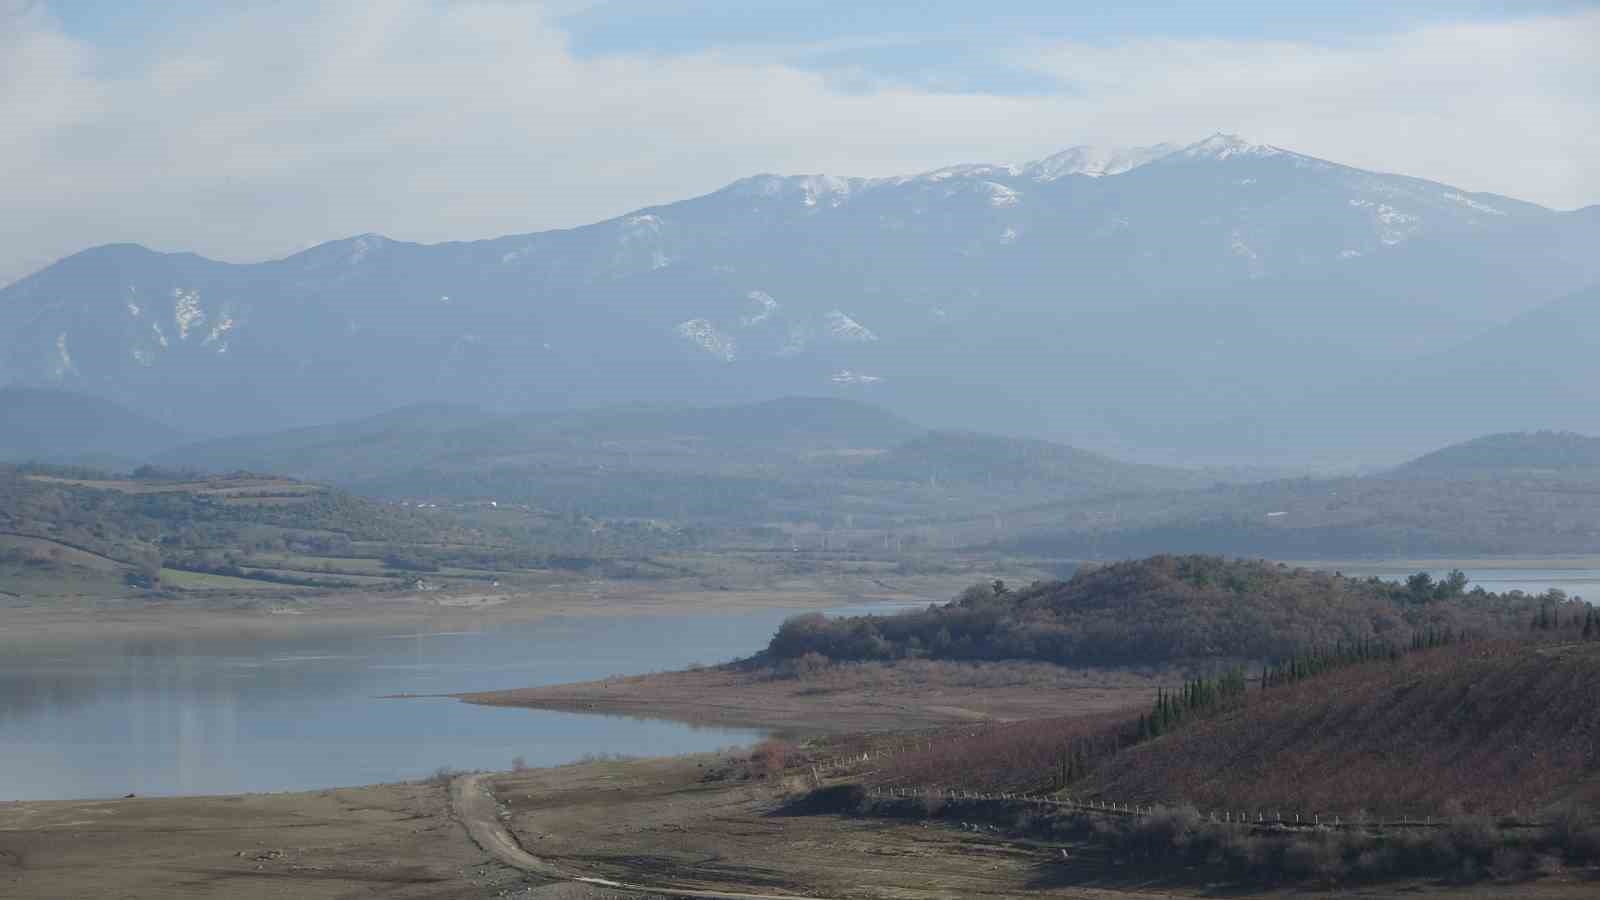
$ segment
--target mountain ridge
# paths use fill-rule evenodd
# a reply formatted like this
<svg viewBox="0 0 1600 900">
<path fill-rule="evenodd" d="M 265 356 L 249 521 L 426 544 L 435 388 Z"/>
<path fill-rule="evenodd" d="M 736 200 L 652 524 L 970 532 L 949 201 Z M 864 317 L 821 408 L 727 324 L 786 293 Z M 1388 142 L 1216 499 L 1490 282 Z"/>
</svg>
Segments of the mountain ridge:
<svg viewBox="0 0 1600 900">
<path fill-rule="evenodd" d="M 337 421 L 413 402 L 469 403 L 496 410 L 581 408 L 630 403 L 738 403 L 800 393 L 862 398 L 938 428 L 1028 432 L 1107 452 L 1224 462 L 1253 446 L 1272 416 L 1292 421 L 1296 455 L 1326 440 L 1284 404 L 1309 385 L 1334 384 L 1459 343 L 1600 276 L 1600 265 L 1583 249 L 1600 236 L 1600 215 L 1563 213 L 1407 176 L 1381 175 L 1222 135 L 1129 167 L 1100 160 L 1099 176 L 1024 166 L 961 165 L 904 177 L 752 176 L 707 194 L 569 229 L 422 245 L 365 233 L 262 263 L 228 263 L 119 245 L 88 249 L 0 290 L 0 381 L 74 388 L 213 435 Z M 1042 390 L 1041 363 L 1051 383 L 1113 383 L 1116 393 Z"/>
</svg>

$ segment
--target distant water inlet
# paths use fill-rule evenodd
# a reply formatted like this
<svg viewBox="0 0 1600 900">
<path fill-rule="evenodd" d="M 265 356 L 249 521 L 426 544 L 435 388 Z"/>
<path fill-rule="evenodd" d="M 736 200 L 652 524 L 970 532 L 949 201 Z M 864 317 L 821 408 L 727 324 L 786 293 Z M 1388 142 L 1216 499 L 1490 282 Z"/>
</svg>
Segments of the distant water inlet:
<svg viewBox="0 0 1600 900">
<path fill-rule="evenodd" d="M 1469 587 L 1481 587 L 1487 591 L 1498 593 L 1520 591 L 1530 594 L 1541 594 L 1553 589 L 1562 591 L 1572 597 L 1580 597 L 1594 604 L 1600 604 L 1600 569 L 1580 568 L 1503 567 L 1463 566 L 1462 571 L 1469 579 Z M 1376 576 L 1391 580 L 1401 580 L 1424 569 L 1437 580 L 1448 574 L 1447 570 L 1435 568 L 1409 568 L 1396 564 L 1346 564 L 1337 566 L 1344 574 L 1357 577 Z"/>
<path fill-rule="evenodd" d="M 127 794 L 203 794 L 296 790 L 420 778 L 441 767 L 505 769 L 518 757 L 535 766 L 558 764 L 591 755 L 667 755 L 749 744 L 763 736 L 751 730 L 693 727 L 679 723 L 470 705 L 439 696 L 381 700 L 392 695 L 433 695 L 553 684 L 720 662 L 761 649 L 790 610 L 719 615 L 566 618 L 466 632 L 407 634 L 372 632 L 249 640 L 179 640 L 104 642 L 30 649 L 0 657 L 0 800 L 107 797 Z"/>
</svg>

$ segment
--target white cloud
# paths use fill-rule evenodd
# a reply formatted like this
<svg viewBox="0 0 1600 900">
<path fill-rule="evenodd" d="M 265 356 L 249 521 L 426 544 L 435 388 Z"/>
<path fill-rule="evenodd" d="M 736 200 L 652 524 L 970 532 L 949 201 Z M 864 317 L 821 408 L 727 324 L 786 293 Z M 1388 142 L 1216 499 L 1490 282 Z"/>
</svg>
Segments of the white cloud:
<svg viewBox="0 0 1600 900">
<path fill-rule="evenodd" d="M 1018 61 L 1063 80 L 1061 95 L 1011 97 L 930 92 L 917 86 L 847 80 L 762 59 L 746 48 L 693 55 L 577 57 L 539 4 L 395 2 L 267 9 L 215 18 L 139 47 L 131 60 L 70 40 L 38 11 L 0 5 L 0 192 L 1 282 L 90 244 L 123 239 L 231 259 L 268 258 L 329 238 L 370 231 L 427 242 L 573 225 L 709 190 L 756 171 L 892 174 L 969 160 L 1018 160 L 1086 141 L 1189 140 L 1220 129 L 1361 166 L 1407 172 L 1568 208 L 1600 200 L 1600 76 L 1600 14 L 1421 29 L 1341 46 L 1183 40 L 1019 47 Z"/>
</svg>

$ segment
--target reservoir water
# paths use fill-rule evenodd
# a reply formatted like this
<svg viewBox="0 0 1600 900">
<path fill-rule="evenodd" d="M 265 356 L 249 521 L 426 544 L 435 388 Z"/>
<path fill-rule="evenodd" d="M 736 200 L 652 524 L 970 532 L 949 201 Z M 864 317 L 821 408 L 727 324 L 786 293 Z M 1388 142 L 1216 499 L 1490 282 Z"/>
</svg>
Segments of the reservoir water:
<svg viewBox="0 0 1600 900">
<path fill-rule="evenodd" d="M 446 633 L 408 634 L 380 630 L 259 639 L 132 640 L 0 649 L 0 800 L 109 797 L 125 794 L 205 794 L 298 790 L 421 778 L 438 768 L 507 769 L 518 756 L 532 766 L 556 765 L 591 755 L 666 755 L 748 744 L 760 739 L 759 731 L 695 727 L 669 722 L 472 705 L 441 697 L 382 699 L 395 694 L 441 694 L 553 684 L 722 662 L 758 650 L 793 609 L 718 614 L 572 617 Z M 1471 582 L 1492 591 L 1540 592 L 1552 588 L 1600 602 L 1600 569 L 1508 568 L 1466 569 Z M 1345 574 L 1401 578 L 1414 571 L 1392 566 L 1343 565 Z M 846 607 L 832 613 L 891 612 L 904 606 Z"/>
<path fill-rule="evenodd" d="M 1563 591 L 1572 597 L 1580 597 L 1592 603 L 1600 603 L 1600 570 L 1588 569 L 1525 567 L 1485 567 L 1465 566 L 1462 571 L 1469 578 L 1469 587 L 1481 587 L 1487 591 L 1498 593 L 1517 591 L 1539 595 L 1553 588 Z M 1435 579 L 1447 576 L 1448 570 L 1423 567 L 1408 568 L 1394 564 L 1344 563 L 1330 566 L 1351 577 L 1375 576 L 1390 580 L 1401 580 L 1420 571 L 1428 571 Z"/>
<path fill-rule="evenodd" d="M 709 615 L 571 617 L 449 633 L 407 634 L 383 631 L 264 639 L 130 640 L 0 651 L 0 800 L 82 798 L 154 794 L 202 794 L 299 790 L 420 778 L 441 767 L 506 770 L 518 756 L 532 766 L 559 765 L 591 754 L 666 755 L 753 743 L 762 736 L 756 731 L 694 727 L 670 722 L 477 706 L 445 698 L 381 699 L 392 694 L 441 694 L 550 684 L 711 664 L 746 655 L 762 647 L 791 609 Z"/>
</svg>

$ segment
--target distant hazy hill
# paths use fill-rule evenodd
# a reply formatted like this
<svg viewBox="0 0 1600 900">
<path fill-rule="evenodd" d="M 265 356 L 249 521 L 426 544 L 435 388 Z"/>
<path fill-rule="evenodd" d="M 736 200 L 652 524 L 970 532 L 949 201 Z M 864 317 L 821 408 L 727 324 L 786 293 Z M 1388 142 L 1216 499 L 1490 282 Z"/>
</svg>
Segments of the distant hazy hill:
<svg viewBox="0 0 1600 900">
<path fill-rule="evenodd" d="M 955 512 L 993 512 L 1054 499 L 1196 486 L 1210 481 L 1183 470 L 1129 464 L 1059 444 L 982 434 L 932 433 L 879 407 L 849 400 L 795 397 L 757 403 L 715 407 L 632 407 L 562 413 L 495 416 L 467 410 L 412 407 L 351 423 L 194 444 L 166 454 L 164 462 L 224 471 L 242 468 L 331 481 L 368 495 L 390 498 L 511 502 L 611 516 L 717 520 L 737 524 L 838 522 L 882 528 Z"/>
<path fill-rule="evenodd" d="M 1364 384 L 1319 399 L 1315 405 L 1343 426 L 1327 435 L 1331 446 L 1350 448 L 1367 441 L 1359 431 L 1379 426 L 1394 436 L 1397 445 L 1415 450 L 1460 441 L 1477 433 L 1556 429 L 1600 434 L 1600 406 L 1592 402 L 1600 378 L 1600 284 L 1538 306 L 1447 351 L 1431 354 L 1388 370 Z M 1588 217 L 1600 223 L 1599 208 Z"/>
<path fill-rule="evenodd" d="M 1215 485 L 1198 490 L 1048 503 L 1010 515 L 1000 545 L 1014 550 L 1071 557 L 1112 558 L 1164 552 L 1225 553 L 1294 559 L 1600 553 L 1600 466 L 1596 439 L 1568 433 L 1544 432 L 1492 435 L 1444 448 L 1392 470 L 1362 477 L 1280 479 L 1249 484 Z M 974 542 L 995 541 L 991 522 L 977 518 L 965 528 Z"/>
<path fill-rule="evenodd" d="M 434 444 L 442 435 L 493 420 L 495 416 L 471 407 L 443 404 L 412 405 L 346 422 L 212 439 L 171 448 L 157 458 L 164 464 L 195 467 L 212 472 L 240 471 L 273 472 L 314 479 L 335 480 L 360 473 L 371 474 L 415 464 L 437 449 Z"/>
<path fill-rule="evenodd" d="M 1143 491 L 1204 486 L 1213 481 L 1199 473 L 1180 469 L 1132 464 L 1090 451 L 1046 441 L 969 432 L 935 431 L 898 445 L 860 465 L 858 472 L 865 477 L 916 481 L 1074 485 L 1089 493 L 1112 493 L 1120 490 Z"/>
<path fill-rule="evenodd" d="M 1525 432 L 1492 435 L 1450 446 L 1423 456 L 1395 470 L 1395 476 L 1424 475 L 1473 475 L 1483 477 L 1510 477 L 1543 472 L 1574 475 L 1588 471 L 1600 481 L 1600 439 L 1568 432 Z"/>
<path fill-rule="evenodd" d="M 138 461 L 155 452 L 172 446 L 182 439 L 177 430 L 99 398 L 67 391 L 12 386 L 0 388 L 0 461 L 21 461 L 32 460 L 65 462 Z"/>
<path fill-rule="evenodd" d="M 220 470 L 244 467 L 337 481 L 376 477 L 428 466 L 454 470 L 512 465 L 694 469 L 712 473 L 733 463 L 776 463 L 820 453 L 883 448 L 923 432 L 920 428 L 880 408 L 848 400 L 821 398 L 786 398 L 759 403 L 716 407 L 632 407 L 543 414 L 497 415 L 465 407 L 419 405 L 345 423 L 208 441 L 178 448 L 163 457 L 165 461 Z"/>
<path fill-rule="evenodd" d="M 423 246 L 369 234 L 324 244 L 285 259 L 242 266 L 121 244 L 86 250 L 0 290 L 0 382 L 42 383 L 95 393 L 197 433 L 243 433 L 349 419 L 410 403 L 465 403 L 493 409 L 567 409 L 645 403 L 674 407 L 725 405 L 796 394 L 865 398 L 935 427 L 1071 436 L 1076 443 L 1174 460 L 1280 461 L 1322 453 L 1335 438 L 1373 456 L 1407 447 L 1401 427 L 1379 429 L 1365 404 L 1339 410 L 1304 403 L 1313 386 L 1344 384 L 1453 347 L 1600 277 L 1600 214 L 1559 211 L 1415 178 L 1367 171 L 1220 134 L 1189 146 L 1104 154 L 1075 150 L 1030 165 L 964 165 L 890 178 L 758 175 L 696 197 L 573 229 Z M 1565 402 L 1593 385 L 1585 342 L 1529 321 L 1527 339 L 1473 353 L 1469 362 L 1509 359 L 1528 379 L 1442 373 L 1436 387 L 1471 398 L 1472 428 L 1590 427 L 1590 409 Z M 1565 416 L 1525 422 L 1535 407 Z M 1399 413 L 1427 419 L 1428 410 L 1405 404 Z"/>
</svg>

